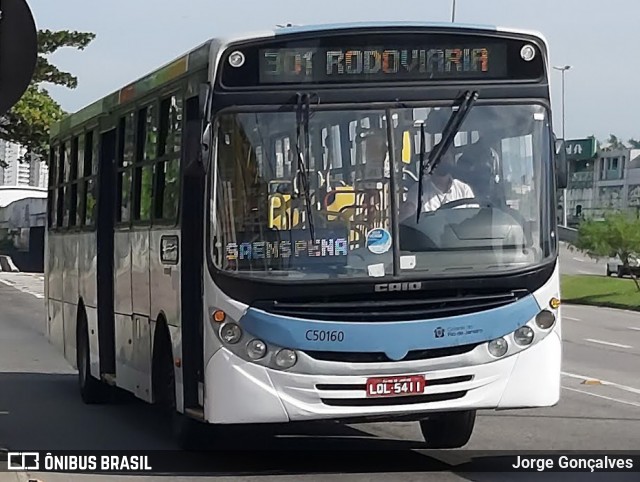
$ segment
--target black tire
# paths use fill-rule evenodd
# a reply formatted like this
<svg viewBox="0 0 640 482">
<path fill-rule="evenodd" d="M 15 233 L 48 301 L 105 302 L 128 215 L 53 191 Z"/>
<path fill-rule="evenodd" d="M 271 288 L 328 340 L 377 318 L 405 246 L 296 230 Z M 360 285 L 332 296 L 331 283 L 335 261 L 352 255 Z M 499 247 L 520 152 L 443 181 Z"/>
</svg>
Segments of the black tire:
<svg viewBox="0 0 640 482">
<path fill-rule="evenodd" d="M 167 329 L 162 329 L 156 335 L 156 345 L 154 351 L 153 387 L 155 403 L 161 411 L 168 424 L 173 437 L 178 446 L 183 450 L 196 450 L 202 447 L 202 424 L 195 420 L 178 412 L 176 408 L 175 373 L 170 339 Z"/>
<path fill-rule="evenodd" d="M 105 384 L 92 376 L 90 372 L 90 349 L 88 332 L 88 328 L 84 311 L 80 311 L 77 322 L 77 330 L 76 359 L 78 370 L 78 380 L 81 397 L 84 403 L 89 404 L 98 404 L 106 402 L 109 397 L 108 389 Z"/>
<path fill-rule="evenodd" d="M 618 278 L 623 278 L 624 276 L 624 267 L 622 266 L 618 266 L 617 269 L 617 273 L 616 273 Z"/>
<path fill-rule="evenodd" d="M 606 271 L 606 276 L 609 277 L 613 274 L 612 273 L 609 269 L 608 265 L 607 264 Z"/>
<path fill-rule="evenodd" d="M 429 419 L 420 421 L 420 426 L 425 442 L 426 448 L 433 449 L 447 449 L 460 448 L 466 445 L 470 439 L 475 425 L 476 413 L 475 409 L 468 411 L 448 412 L 432 414 Z"/>
</svg>

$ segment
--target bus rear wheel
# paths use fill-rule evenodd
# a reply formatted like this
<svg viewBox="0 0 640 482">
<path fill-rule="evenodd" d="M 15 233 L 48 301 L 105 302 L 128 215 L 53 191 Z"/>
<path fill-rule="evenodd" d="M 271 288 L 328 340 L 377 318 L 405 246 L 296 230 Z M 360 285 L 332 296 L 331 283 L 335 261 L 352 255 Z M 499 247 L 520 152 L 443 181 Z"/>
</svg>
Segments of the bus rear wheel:
<svg viewBox="0 0 640 482">
<path fill-rule="evenodd" d="M 83 310 L 78 317 L 76 360 L 78 369 L 78 380 L 82 401 L 87 404 L 93 404 L 104 403 L 108 398 L 108 393 L 107 388 L 103 383 L 92 376 L 90 370 L 90 348 L 87 323 Z"/>
<path fill-rule="evenodd" d="M 475 409 L 469 411 L 465 411 L 434 413 L 429 419 L 420 421 L 420 426 L 425 442 L 426 448 L 435 449 L 447 449 L 460 448 L 466 445 L 470 439 L 475 425 L 476 413 Z"/>
<path fill-rule="evenodd" d="M 201 423 L 177 411 L 174 365 L 169 335 L 166 331 L 164 334 L 158 333 L 157 338 L 155 364 L 153 375 L 153 386 L 155 402 L 159 407 L 169 424 L 172 435 L 178 446 L 183 450 L 195 450 L 201 447 Z"/>
</svg>

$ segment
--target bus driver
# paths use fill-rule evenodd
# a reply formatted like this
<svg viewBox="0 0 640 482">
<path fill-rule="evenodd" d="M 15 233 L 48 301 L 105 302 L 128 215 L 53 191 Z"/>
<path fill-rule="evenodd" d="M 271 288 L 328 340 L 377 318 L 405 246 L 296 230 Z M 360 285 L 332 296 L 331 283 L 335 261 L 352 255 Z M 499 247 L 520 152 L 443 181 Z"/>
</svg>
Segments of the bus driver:
<svg viewBox="0 0 640 482">
<path fill-rule="evenodd" d="M 440 162 L 430 175 L 423 174 L 422 212 L 431 212 L 437 210 L 444 204 L 461 199 L 473 199 L 475 196 L 473 191 L 469 185 L 453 177 L 453 173 L 455 166 L 454 154 L 449 150 L 443 154 Z M 407 194 L 406 200 L 403 204 L 400 209 L 399 219 L 401 222 L 412 216 L 416 215 L 417 209 L 416 202 L 418 194 L 418 183 L 415 183 L 411 188 Z"/>
</svg>

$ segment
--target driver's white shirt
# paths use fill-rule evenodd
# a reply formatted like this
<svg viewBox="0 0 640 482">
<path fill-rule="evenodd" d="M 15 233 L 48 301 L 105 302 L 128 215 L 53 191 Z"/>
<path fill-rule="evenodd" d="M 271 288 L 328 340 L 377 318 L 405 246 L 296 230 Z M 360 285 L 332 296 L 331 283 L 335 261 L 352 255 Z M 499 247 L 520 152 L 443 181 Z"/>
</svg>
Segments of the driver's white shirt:
<svg viewBox="0 0 640 482">
<path fill-rule="evenodd" d="M 444 192 L 434 185 L 430 179 L 426 179 L 423 185 L 422 208 L 422 212 L 429 212 L 437 210 L 444 204 L 461 199 L 473 199 L 475 196 L 470 186 L 463 182 L 456 179 L 452 179 L 449 190 Z M 417 195 L 417 182 L 408 194 L 408 200 L 414 199 Z M 457 206 L 460 208 L 466 207 L 464 206 Z"/>
</svg>

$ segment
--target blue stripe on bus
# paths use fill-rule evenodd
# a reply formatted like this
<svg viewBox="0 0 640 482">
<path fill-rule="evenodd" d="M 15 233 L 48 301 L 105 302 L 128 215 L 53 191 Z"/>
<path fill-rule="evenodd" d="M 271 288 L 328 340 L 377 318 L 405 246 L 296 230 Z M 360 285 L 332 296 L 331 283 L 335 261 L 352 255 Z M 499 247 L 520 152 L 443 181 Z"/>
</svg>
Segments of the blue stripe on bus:
<svg viewBox="0 0 640 482">
<path fill-rule="evenodd" d="M 294 25 L 290 27 L 282 28 L 274 30 L 276 35 L 284 35 L 294 33 L 298 33 L 324 31 L 343 29 L 347 29 L 389 27 L 436 27 L 459 28 L 476 29 L 490 31 L 497 31 L 497 26 L 489 25 L 466 24 L 442 22 L 424 22 L 402 21 L 383 22 L 381 21 L 373 21 L 371 22 L 356 22 L 327 24 L 309 25 Z"/>
<path fill-rule="evenodd" d="M 391 360 L 402 360 L 410 351 L 441 348 L 486 342 L 506 335 L 529 322 L 541 310 L 533 296 L 530 295 L 508 305 L 477 313 L 445 318 L 410 321 L 386 322 L 361 322 L 315 321 L 277 315 L 250 307 L 239 321 L 244 330 L 263 341 L 283 347 L 305 351 L 362 352 L 384 352 Z"/>
</svg>

